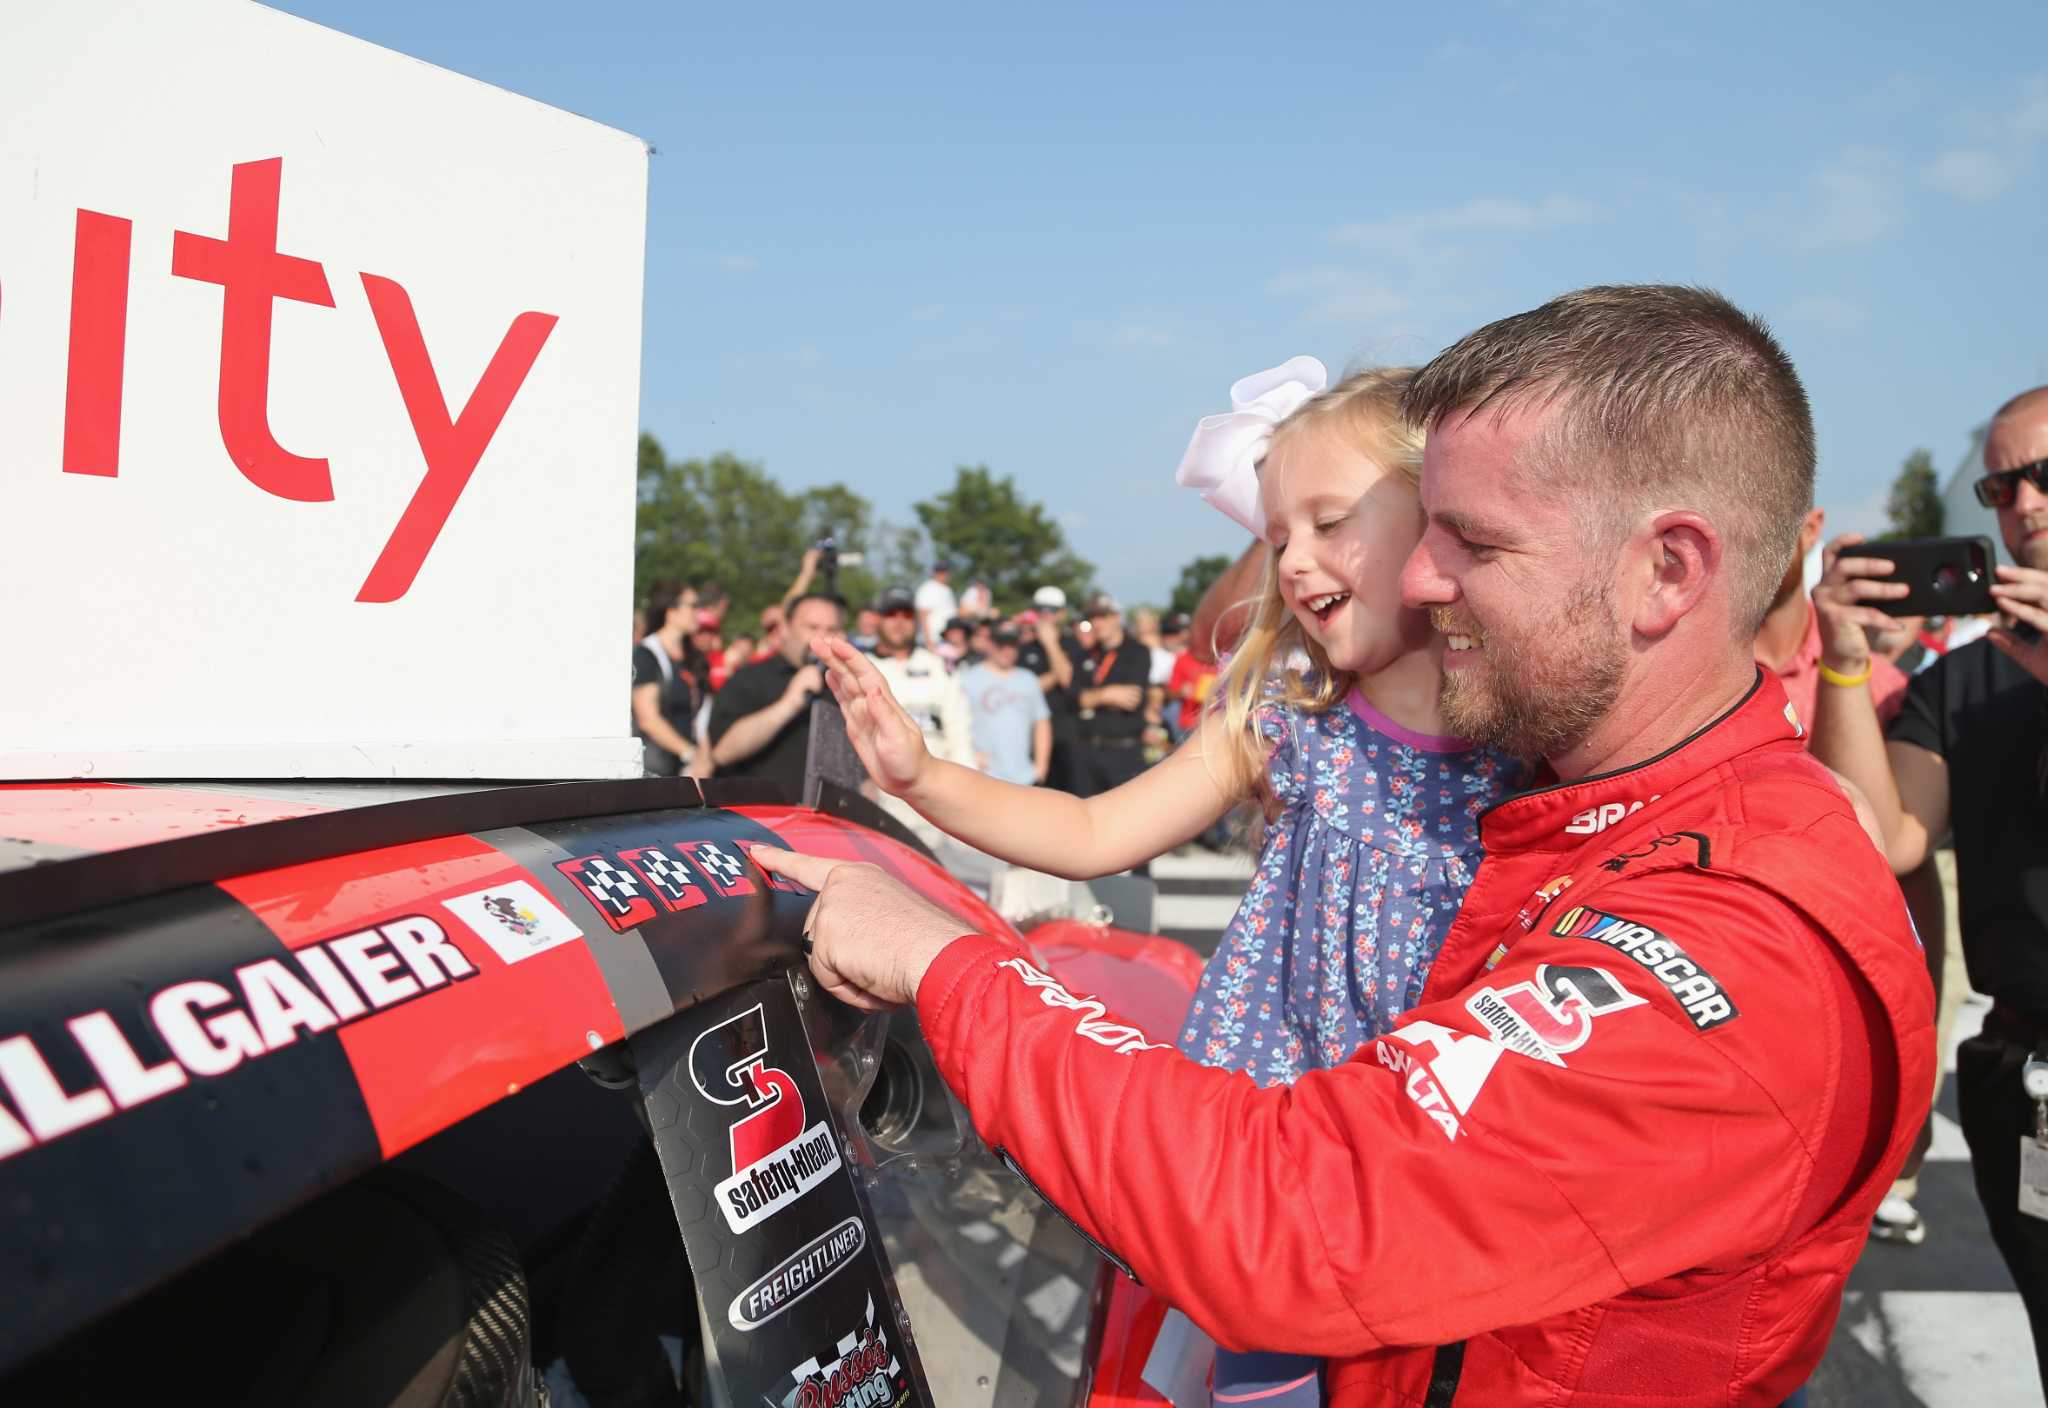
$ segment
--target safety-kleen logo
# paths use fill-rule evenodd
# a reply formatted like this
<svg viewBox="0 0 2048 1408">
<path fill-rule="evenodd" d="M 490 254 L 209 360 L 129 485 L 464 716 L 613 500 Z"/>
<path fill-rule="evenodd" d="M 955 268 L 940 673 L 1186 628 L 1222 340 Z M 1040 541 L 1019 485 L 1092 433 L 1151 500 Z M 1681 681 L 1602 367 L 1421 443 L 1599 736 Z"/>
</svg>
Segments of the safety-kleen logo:
<svg viewBox="0 0 2048 1408">
<path fill-rule="evenodd" d="M 768 1045 L 764 1008 L 760 1003 L 701 1033 L 692 1044 L 688 1064 L 694 1086 L 709 1100 L 723 1106 L 744 1105 L 748 1112 L 729 1128 L 732 1174 L 715 1185 L 715 1197 L 732 1232 L 742 1233 L 788 1207 L 842 1166 L 839 1148 L 828 1121 L 806 1126 L 804 1101 L 795 1081 L 786 1071 L 767 1065 Z"/>
</svg>

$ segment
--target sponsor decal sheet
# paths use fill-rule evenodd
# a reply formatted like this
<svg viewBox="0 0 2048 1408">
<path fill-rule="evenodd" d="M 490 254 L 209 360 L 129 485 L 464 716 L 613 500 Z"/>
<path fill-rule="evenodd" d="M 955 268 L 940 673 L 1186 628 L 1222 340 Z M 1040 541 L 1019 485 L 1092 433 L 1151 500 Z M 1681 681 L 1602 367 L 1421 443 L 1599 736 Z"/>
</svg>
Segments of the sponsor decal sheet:
<svg viewBox="0 0 2048 1408">
<path fill-rule="evenodd" d="M 715 1359 L 731 1402 L 797 1408 L 894 1408 L 933 1401 L 900 1321 L 886 1260 L 859 1186 L 854 1154 L 827 1102 L 800 1009 L 787 977 L 751 983 L 720 995 L 632 1039 L 646 1109 L 711 1333 Z"/>
</svg>

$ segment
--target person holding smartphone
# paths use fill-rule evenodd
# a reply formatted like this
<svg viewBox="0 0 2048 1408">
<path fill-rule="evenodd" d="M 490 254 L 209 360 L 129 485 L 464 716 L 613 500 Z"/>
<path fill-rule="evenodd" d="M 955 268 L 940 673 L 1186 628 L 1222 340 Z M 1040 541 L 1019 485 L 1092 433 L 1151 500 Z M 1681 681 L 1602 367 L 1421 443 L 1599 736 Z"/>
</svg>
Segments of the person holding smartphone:
<svg viewBox="0 0 2048 1408">
<path fill-rule="evenodd" d="M 1822 533 L 1826 511 L 1816 506 L 1808 510 L 1801 521 L 1797 548 L 1755 635 L 1754 651 L 1757 662 L 1777 675 L 1798 718 L 1810 728 L 1820 693 L 1826 684 L 1822 667 L 1823 635 L 1820 617 L 1805 588 L 1805 560 Z M 1888 723 L 1900 708 L 1908 677 L 1889 660 L 1873 656 L 1868 690 L 1881 722 Z"/>
<path fill-rule="evenodd" d="M 2048 1181 L 2048 1151 L 2036 1137 L 2048 1105 L 2040 1105 L 2022 1086 L 2026 1066 L 2048 1052 L 2048 642 L 2041 634 L 2048 626 L 2048 387 L 2038 387 L 2000 406 L 1987 433 L 1978 499 L 1995 510 L 2013 566 L 1998 565 L 1991 593 L 2003 619 L 1986 637 L 1953 650 L 1911 680 L 1904 704 L 1887 731 L 1869 699 L 1870 649 L 1864 627 L 1882 622 L 1884 606 L 1908 596 L 1889 560 L 1858 554 L 1856 534 L 1830 542 L 1814 599 L 1823 637 L 1820 693 L 1813 723 L 1813 754 L 1861 787 L 1876 813 L 1894 873 L 1909 873 L 1953 827 L 1962 948 L 1971 986 L 1994 999 L 1981 1034 L 1960 1045 L 1956 1070 L 1962 1128 L 1971 1150 L 1974 1179 L 1991 1231 L 2027 1308 L 2044 1387 L 2048 1385 L 2048 1205 L 2022 1185 Z"/>
</svg>

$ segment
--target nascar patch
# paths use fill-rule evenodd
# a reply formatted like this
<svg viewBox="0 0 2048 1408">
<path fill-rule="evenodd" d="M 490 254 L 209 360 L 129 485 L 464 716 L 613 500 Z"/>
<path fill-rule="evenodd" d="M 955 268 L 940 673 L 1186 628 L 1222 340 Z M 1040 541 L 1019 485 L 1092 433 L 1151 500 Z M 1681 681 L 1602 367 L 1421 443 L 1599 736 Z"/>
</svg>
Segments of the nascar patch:
<svg viewBox="0 0 2048 1408">
<path fill-rule="evenodd" d="M 1739 1016 L 1739 1010 L 1717 980 L 1691 958 L 1681 946 L 1650 926 L 1581 905 L 1565 912 L 1552 927 L 1552 935 L 1598 941 L 1635 960 L 1667 989 L 1700 1032 L 1710 1030 Z"/>
</svg>

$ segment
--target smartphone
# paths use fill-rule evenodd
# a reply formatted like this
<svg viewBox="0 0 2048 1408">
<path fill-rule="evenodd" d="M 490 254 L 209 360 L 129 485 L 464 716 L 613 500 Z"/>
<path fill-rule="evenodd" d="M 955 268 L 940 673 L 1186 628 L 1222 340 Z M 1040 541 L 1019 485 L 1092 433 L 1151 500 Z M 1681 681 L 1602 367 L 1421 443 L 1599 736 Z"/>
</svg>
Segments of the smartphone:
<svg viewBox="0 0 2048 1408">
<path fill-rule="evenodd" d="M 1944 615 L 1951 616 L 1991 613 L 1999 609 L 1991 595 L 1996 557 L 1990 538 L 1978 536 L 1868 542 L 1849 550 L 1846 555 L 1888 559 L 1896 565 L 1890 577 L 1872 579 L 1903 583 L 1912 588 L 1904 598 L 1866 603 L 1892 616 Z"/>
</svg>

